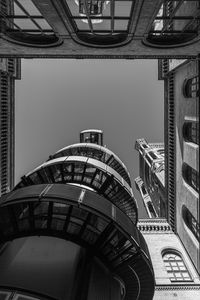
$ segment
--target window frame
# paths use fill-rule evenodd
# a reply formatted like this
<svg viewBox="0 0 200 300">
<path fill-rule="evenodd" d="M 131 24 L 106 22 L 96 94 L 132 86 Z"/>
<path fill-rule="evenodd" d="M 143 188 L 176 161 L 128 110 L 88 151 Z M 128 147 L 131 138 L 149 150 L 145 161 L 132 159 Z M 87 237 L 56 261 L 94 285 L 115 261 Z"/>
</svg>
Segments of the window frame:
<svg viewBox="0 0 200 300">
<path fill-rule="evenodd" d="M 189 78 L 186 78 L 183 83 L 183 94 L 185 98 L 195 98 L 199 97 L 199 75 L 196 75 Z"/>
<path fill-rule="evenodd" d="M 184 180 L 195 192 L 199 193 L 199 173 L 194 169 L 192 167 L 185 163 L 183 163 L 182 168 L 182 176 Z"/>
<path fill-rule="evenodd" d="M 197 221 L 190 211 L 189 210 L 184 204 L 182 207 L 182 217 L 184 222 L 187 227 L 192 233 L 194 237 L 195 237 L 198 242 L 200 241 L 200 227 Z"/>
<path fill-rule="evenodd" d="M 193 279 L 183 258 L 182 254 L 178 251 L 170 248 L 171 249 L 166 249 L 162 251 L 162 258 L 166 271 L 168 275 L 173 274 L 173 276 L 169 276 L 169 280 L 173 283 L 178 283 L 183 282 L 181 283 L 191 282 L 194 280 Z M 170 259 L 169 257 L 165 259 L 165 257 L 168 255 L 175 256 L 174 259 Z M 184 274 L 188 274 L 187 278 L 186 276 L 185 278 Z M 181 275 L 179 276 L 175 276 L 179 274 Z"/>
<path fill-rule="evenodd" d="M 183 137 L 186 142 L 190 142 L 195 144 L 198 145 L 199 145 L 199 122 L 195 121 L 185 121 L 183 125 L 182 130 Z"/>
</svg>

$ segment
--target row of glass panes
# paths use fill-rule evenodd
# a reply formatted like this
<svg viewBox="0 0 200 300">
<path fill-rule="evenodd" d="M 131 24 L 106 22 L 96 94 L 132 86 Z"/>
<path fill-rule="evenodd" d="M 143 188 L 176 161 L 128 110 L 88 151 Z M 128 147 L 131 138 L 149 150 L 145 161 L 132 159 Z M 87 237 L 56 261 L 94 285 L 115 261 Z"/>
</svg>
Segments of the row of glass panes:
<svg viewBox="0 0 200 300">
<path fill-rule="evenodd" d="M 191 277 L 183 261 L 181 256 L 179 254 L 171 253 L 167 253 L 163 255 L 163 259 L 165 267 L 168 273 L 169 277 L 172 282 L 175 281 L 191 281 Z"/>
<path fill-rule="evenodd" d="M 110 32 L 111 30 L 111 20 L 107 20 L 99 19 L 103 21 L 100 23 L 92 24 L 92 26 L 94 33 L 95 31 L 97 32 L 99 31 L 103 33 L 104 32 Z M 127 31 L 129 22 L 128 20 L 114 20 L 114 28 L 113 26 L 114 32 L 120 31 L 119 32 L 123 31 Z M 75 20 L 75 21 L 77 28 L 79 31 L 90 32 L 90 27 L 88 22 L 84 22 L 81 20 Z"/>
<path fill-rule="evenodd" d="M 173 34 L 173 30 L 174 31 L 186 32 L 192 30 L 196 30 L 199 25 L 198 14 L 198 10 L 197 10 L 199 3 L 199 1 L 185 1 L 179 0 L 181 1 L 165 1 L 163 5 L 161 7 L 154 21 L 152 31 L 156 31 L 153 33 L 156 35 L 162 34 L 166 34 L 167 31 L 171 31 L 170 34 Z M 174 32 L 174 34 L 179 34 L 177 33 Z M 169 7 L 169 3 L 170 5 L 170 10 Z M 196 17 L 197 19 L 194 18 Z M 157 31 L 158 33 L 155 32 Z"/>
<path fill-rule="evenodd" d="M 106 164 L 111 167 L 116 171 L 131 185 L 131 183 L 128 175 L 124 168 L 115 158 L 115 157 L 110 154 L 100 150 L 94 148 L 86 147 L 82 146 L 84 147 L 74 147 L 66 149 L 57 153 L 50 158 L 58 158 L 64 156 L 83 156 L 88 157 L 99 160 L 100 161 Z"/>
<path fill-rule="evenodd" d="M 25 202 L 27 203 L 15 204 L 10 209 L 5 208 L 0 211 L 0 221 L 1 231 L 4 236 L 16 234 L 17 233 L 38 230 L 61 231 L 72 236 L 77 236 L 82 239 L 87 243 L 95 246 L 96 242 L 101 239 L 101 235 L 108 226 L 112 226 L 112 228 L 106 236 L 104 233 L 104 237 L 98 247 L 101 253 L 103 253 L 109 261 L 113 261 L 115 265 L 136 254 L 136 247 L 129 241 L 125 235 L 103 218 L 82 209 L 65 204 L 60 203 L 46 202 L 35 203 L 33 202 Z"/>
<path fill-rule="evenodd" d="M 34 172 L 26 177 L 26 183 L 23 184 L 23 181 L 17 185 L 17 188 L 28 185 L 47 183 L 72 183 L 83 184 L 87 185 L 95 190 L 99 191 L 103 186 L 106 180 L 107 182 L 105 187 L 101 192 L 106 198 L 110 200 L 115 204 L 123 211 L 129 215 L 134 220 L 136 219 L 136 215 L 134 203 L 132 197 L 126 189 L 117 181 L 108 174 L 91 165 L 83 163 L 77 162 L 72 163 L 55 164 L 38 170 Z"/>
<path fill-rule="evenodd" d="M 120 17 L 130 17 L 131 8 L 135 1 L 131 0 L 112 0 L 108 1 L 104 1 L 104 3 L 102 15 L 105 16 L 111 16 L 111 7 L 113 1 L 114 3 L 114 18 L 115 16 Z M 68 6 L 73 17 L 75 16 L 79 16 L 80 14 L 79 4 L 79 0 L 65 0 Z M 86 3 L 87 5 L 87 0 Z M 89 9 L 89 4 L 88 7 Z"/>
<path fill-rule="evenodd" d="M 52 33 L 53 31 L 49 24 L 47 22 L 36 7 L 31 0 L 14 0 L 14 17 L 11 22 L 10 18 L 7 20 L 15 26 L 12 27 L 16 30 L 24 31 L 24 30 L 31 33 L 31 34 L 41 32 L 45 32 L 45 34 Z"/>
</svg>

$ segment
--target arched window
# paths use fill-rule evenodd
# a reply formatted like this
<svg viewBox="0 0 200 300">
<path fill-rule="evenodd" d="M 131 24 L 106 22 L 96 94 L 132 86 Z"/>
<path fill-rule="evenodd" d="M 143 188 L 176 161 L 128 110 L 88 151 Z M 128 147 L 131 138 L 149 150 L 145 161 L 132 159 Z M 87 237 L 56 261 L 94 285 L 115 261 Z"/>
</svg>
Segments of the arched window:
<svg viewBox="0 0 200 300">
<path fill-rule="evenodd" d="M 193 234 L 198 241 L 200 241 L 200 231 L 199 224 L 192 214 L 185 205 L 183 205 L 182 210 L 182 217 L 184 221 L 184 222 L 189 229 Z"/>
<path fill-rule="evenodd" d="M 195 76 L 191 78 L 185 80 L 183 86 L 183 91 L 184 97 L 189 98 L 194 98 L 198 96 L 199 96 L 199 77 L 197 76 Z"/>
<path fill-rule="evenodd" d="M 199 192 L 199 173 L 194 169 L 188 165 L 184 163 L 182 169 L 182 173 L 183 177 L 187 184 L 191 186 L 195 191 Z"/>
<path fill-rule="evenodd" d="M 189 122 L 185 122 L 183 126 L 183 136 L 185 141 L 191 142 L 199 145 L 199 122 L 191 121 L 187 121 Z"/>
<path fill-rule="evenodd" d="M 192 279 L 181 256 L 177 251 L 171 249 L 166 251 L 162 255 L 165 267 L 169 275 L 169 278 L 171 282 L 192 281 Z"/>
</svg>

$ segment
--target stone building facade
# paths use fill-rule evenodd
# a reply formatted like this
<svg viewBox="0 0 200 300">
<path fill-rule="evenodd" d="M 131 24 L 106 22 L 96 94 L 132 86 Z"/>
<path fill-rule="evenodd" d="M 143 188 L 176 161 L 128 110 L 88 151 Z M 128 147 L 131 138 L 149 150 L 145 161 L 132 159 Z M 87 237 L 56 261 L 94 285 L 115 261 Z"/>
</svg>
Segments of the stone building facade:
<svg viewBox="0 0 200 300">
<path fill-rule="evenodd" d="M 143 234 L 148 245 L 155 273 L 156 287 L 153 299 L 199 299 L 200 295 L 200 284 L 199 277 L 200 273 L 199 262 L 200 257 L 199 242 L 200 242 L 199 231 L 200 214 L 199 207 L 199 74 L 199 59 L 189 61 L 185 60 L 174 61 L 172 60 L 165 60 L 159 61 L 159 79 L 164 79 L 165 95 L 164 141 L 165 149 L 165 154 L 164 183 L 166 199 L 166 218 L 156 218 L 150 215 L 151 219 L 143 220 L 141 219 L 138 225 Z M 147 144 L 144 138 L 136 141 L 136 148 L 139 152 L 140 158 L 140 177 L 142 173 L 141 168 L 144 173 L 143 177 L 153 178 L 154 174 L 153 167 L 146 173 L 143 167 L 147 160 Z M 145 198 L 141 189 L 143 183 L 147 191 L 152 189 L 152 181 L 146 181 L 146 178 L 142 183 L 140 178 L 136 178 L 136 184 L 145 202 Z"/>
</svg>

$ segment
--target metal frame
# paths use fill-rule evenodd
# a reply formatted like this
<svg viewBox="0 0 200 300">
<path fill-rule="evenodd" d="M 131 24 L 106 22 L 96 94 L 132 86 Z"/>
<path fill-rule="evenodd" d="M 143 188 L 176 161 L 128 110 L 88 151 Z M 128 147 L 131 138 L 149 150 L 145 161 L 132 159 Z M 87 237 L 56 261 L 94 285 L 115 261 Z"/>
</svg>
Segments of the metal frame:
<svg viewBox="0 0 200 300">
<path fill-rule="evenodd" d="M 148 33 L 147 42 L 157 45 L 165 47 L 175 46 L 177 44 L 183 44 L 191 41 L 197 38 L 199 34 L 200 22 L 200 12 L 199 1 L 195 0 L 186 0 L 188 1 L 181 0 L 177 1 L 173 0 L 163 0 L 163 2 L 159 9 L 158 13 L 155 18 L 152 24 L 152 27 Z M 194 3 L 194 8 L 192 12 L 189 8 L 186 13 L 183 6 L 192 3 Z M 155 28 L 155 24 L 159 24 L 158 29 Z M 176 3 L 176 5 L 173 4 Z M 162 13 L 162 15 L 159 14 Z"/>
<path fill-rule="evenodd" d="M 136 223 L 138 218 L 136 203 L 131 188 L 123 179 L 119 174 L 105 164 L 96 160 L 88 158 L 75 156 L 71 156 L 67 157 L 63 157 L 51 160 L 45 163 L 21 178 L 23 179 L 16 185 L 15 190 L 25 186 L 34 185 L 45 183 L 69 184 L 84 185 L 87 189 L 87 186 L 102 195 L 116 205 L 129 216 L 133 223 Z"/>
<path fill-rule="evenodd" d="M 39 15 L 31 14 L 31 7 L 29 12 L 28 9 L 28 5 L 26 8 L 21 2 L 21 0 L 13 0 L 13 7 L 6 12 L 0 11 L 0 21 L 4 19 L 4 28 L 3 30 L 6 34 L 7 39 L 12 39 L 16 42 L 24 44 L 27 44 L 31 46 L 37 46 L 37 45 L 41 47 L 50 46 L 56 45 L 57 43 L 61 43 L 61 39 L 57 36 L 53 29 L 47 22 L 46 20 L 35 6 L 33 2 L 31 1 L 32 4 L 38 12 Z M 38 22 L 38 20 L 43 20 L 49 28 L 43 28 Z M 15 9 L 19 8 L 22 13 L 24 13 L 20 15 L 15 13 Z M 30 21 L 30 24 L 32 24 L 33 28 L 28 28 L 26 21 Z M 17 24 L 17 20 L 24 21 L 24 24 L 22 25 Z"/>
</svg>

